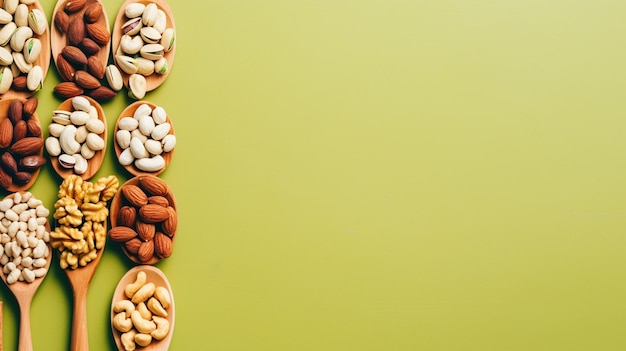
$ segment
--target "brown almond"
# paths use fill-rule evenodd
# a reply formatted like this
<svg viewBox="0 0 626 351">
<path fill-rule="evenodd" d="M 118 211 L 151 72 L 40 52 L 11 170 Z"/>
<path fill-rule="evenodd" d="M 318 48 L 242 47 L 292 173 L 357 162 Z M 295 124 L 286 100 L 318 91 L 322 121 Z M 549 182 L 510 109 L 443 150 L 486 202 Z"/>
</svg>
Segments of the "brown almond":
<svg viewBox="0 0 626 351">
<path fill-rule="evenodd" d="M 14 125 L 19 121 L 22 120 L 23 110 L 23 104 L 20 100 L 14 99 L 9 106 L 8 113 L 7 113 L 9 118 Z"/>
<path fill-rule="evenodd" d="M 58 95 L 63 98 L 68 98 L 77 96 L 82 94 L 85 91 L 74 82 L 61 82 L 54 87 L 54 92 Z"/>
<path fill-rule="evenodd" d="M 26 122 L 27 126 L 27 136 L 37 137 L 41 137 L 42 135 L 42 129 L 40 124 L 38 120 L 34 119 L 30 119 Z"/>
<path fill-rule="evenodd" d="M 87 56 L 91 56 L 96 54 L 100 51 L 100 46 L 95 42 L 91 39 L 86 37 L 78 44 L 78 46 Z"/>
<path fill-rule="evenodd" d="M 55 15 L 54 23 L 57 29 L 63 34 L 67 33 L 70 21 L 68 14 L 63 11 L 57 11 Z"/>
<path fill-rule="evenodd" d="M 69 13 L 73 13 L 77 12 L 81 10 L 85 7 L 87 1 L 85 0 L 68 0 L 66 3 L 64 8 L 65 12 Z"/>
<path fill-rule="evenodd" d="M 169 202 L 166 197 L 160 196 L 154 195 L 156 196 L 152 196 L 148 197 L 148 203 L 153 204 L 159 205 L 164 207 L 168 207 L 170 205 Z"/>
<path fill-rule="evenodd" d="M 147 223 L 159 223 L 165 221 L 170 215 L 167 209 L 159 205 L 152 204 L 148 204 L 143 206 L 139 209 L 139 218 Z"/>
<path fill-rule="evenodd" d="M 103 64 L 98 57 L 94 55 L 88 58 L 87 69 L 95 78 L 99 79 L 103 79 L 105 74 L 105 68 Z"/>
<path fill-rule="evenodd" d="M 17 91 L 23 91 L 27 90 L 27 76 L 23 75 L 14 78 L 12 84 L 12 88 Z"/>
<path fill-rule="evenodd" d="M 62 49 L 61 53 L 66 60 L 75 67 L 80 69 L 84 67 L 87 63 L 87 58 L 85 54 L 77 47 L 68 45 Z"/>
<path fill-rule="evenodd" d="M 121 189 L 122 194 L 127 201 L 132 205 L 136 207 L 141 207 L 147 204 L 147 196 L 138 186 L 131 184 L 126 184 Z"/>
<path fill-rule="evenodd" d="M 9 175 L 14 175 L 18 170 L 17 163 L 15 159 L 11 153 L 9 152 L 4 152 L 1 157 L 2 167 Z"/>
<path fill-rule="evenodd" d="M 77 85 L 84 89 L 90 90 L 100 87 L 100 81 L 95 77 L 86 71 L 82 70 L 77 70 L 75 74 L 75 81 Z"/>
<path fill-rule="evenodd" d="M 43 146 L 43 139 L 38 137 L 26 137 L 16 142 L 10 147 L 10 151 L 15 155 L 24 156 L 36 154 L 40 152 Z"/>
<path fill-rule="evenodd" d="M 146 262 L 153 258 L 154 256 L 154 242 L 152 240 L 148 241 L 142 242 L 138 250 L 137 254 L 137 258 L 142 262 Z"/>
<path fill-rule="evenodd" d="M 133 238 L 125 242 L 125 246 L 128 251 L 133 255 L 137 255 L 138 252 L 141 245 L 143 241 L 141 239 L 137 238 Z"/>
<path fill-rule="evenodd" d="M 101 17 L 103 13 L 103 9 L 100 3 L 95 2 L 85 8 L 84 17 L 84 21 L 87 23 L 93 23 L 97 22 L 100 17 Z"/>
<path fill-rule="evenodd" d="M 112 99 L 117 94 L 113 90 L 105 86 L 101 86 L 89 92 L 88 95 L 94 99 L 101 102 L 107 101 Z"/>
<path fill-rule="evenodd" d="M 97 43 L 101 45 L 107 45 L 109 42 L 111 36 L 108 30 L 103 26 L 97 23 L 90 23 L 85 25 L 86 31 L 90 38 L 94 40 Z"/>
<path fill-rule="evenodd" d="M 166 258 L 170 257 L 173 251 L 173 244 L 171 238 L 161 232 L 157 232 L 154 239 L 154 245 L 156 254 L 161 258 Z"/>
<path fill-rule="evenodd" d="M 135 207 L 131 206 L 124 206 L 120 208 L 118 215 L 118 222 L 117 224 L 121 226 L 132 227 L 135 225 L 136 217 L 136 211 Z"/>
<path fill-rule="evenodd" d="M 27 184 L 32 178 L 32 173 L 23 171 L 20 171 L 15 173 L 13 177 L 13 181 L 18 184 L 21 185 Z"/>
<path fill-rule="evenodd" d="M 168 214 L 168 218 L 164 221 L 163 222 L 161 226 L 164 233 L 170 237 L 172 237 L 175 235 L 177 228 L 177 224 L 178 220 L 177 211 L 171 206 L 167 208 Z"/>
<path fill-rule="evenodd" d="M 10 146 L 13 139 L 13 125 L 9 118 L 4 118 L 0 123 L 0 148 L 7 148 Z"/>
<path fill-rule="evenodd" d="M 168 187 L 166 183 L 161 179 L 155 176 L 148 175 L 144 176 L 140 176 L 139 181 L 139 185 L 147 194 L 152 195 L 165 196 L 168 192 Z"/>
<path fill-rule="evenodd" d="M 26 121 L 22 120 L 19 120 L 14 126 L 13 135 L 13 143 L 14 143 L 26 137 L 27 135 L 27 125 Z"/>
<path fill-rule="evenodd" d="M 1 168 L 0 169 L 0 186 L 5 189 L 7 189 L 12 185 L 13 181 L 12 176 L 10 175 L 5 171 Z"/>
<path fill-rule="evenodd" d="M 85 24 L 82 18 L 75 16 L 71 21 L 68 28 L 67 33 L 67 39 L 70 45 L 74 45 L 75 46 L 79 44 L 85 36 Z"/>
<path fill-rule="evenodd" d="M 31 97 L 24 102 L 23 107 L 23 119 L 27 119 L 29 118 L 35 113 L 38 106 L 38 98 L 34 97 Z"/>
<path fill-rule="evenodd" d="M 156 232 L 156 228 L 155 224 L 150 223 L 146 223 L 140 220 L 135 222 L 135 230 L 140 238 L 144 240 L 145 241 L 153 240 Z"/>
<path fill-rule="evenodd" d="M 123 226 L 117 226 L 112 228 L 111 228 L 108 233 L 111 240 L 118 242 L 125 242 L 134 238 L 137 237 L 137 233 L 131 228 Z"/>
<path fill-rule="evenodd" d="M 75 73 L 75 69 L 73 65 L 61 54 L 60 53 L 57 57 L 57 70 L 60 76 L 63 81 L 73 81 L 74 79 Z"/>
<path fill-rule="evenodd" d="M 18 167 L 18 169 L 25 171 L 32 172 L 36 171 L 38 169 L 46 163 L 46 159 L 43 156 L 39 155 L 30 155 L 32 156 L 27 156 L 20 159 Z"/>
</svg>

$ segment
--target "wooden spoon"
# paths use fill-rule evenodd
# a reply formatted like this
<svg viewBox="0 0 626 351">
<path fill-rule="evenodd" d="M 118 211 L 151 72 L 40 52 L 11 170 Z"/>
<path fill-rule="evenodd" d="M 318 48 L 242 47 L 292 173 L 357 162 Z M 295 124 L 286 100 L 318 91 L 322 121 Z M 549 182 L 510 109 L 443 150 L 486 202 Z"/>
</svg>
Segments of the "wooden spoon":
<svg viewBox="0 0 626 351">
<path fill-rule="evenodd" d="M 38 288 L 45 277 L 45 275 L 36 279 L 31 283 L 23 281 L 18 281 L 12 284 L 7 284 L 7 277 L 3 270 L 0 270 L 0 276 L 9 289 L 15 297 L 18 303 L 20 310 L 20 319 L 19 336 L 18 349 L 21 351 L 32 351 L 33 347 L 31 334 L 30 319 L 30 308 L 32 300 Z M 49 254 L 46 258 L 46 275 L 50 265 L 52 256 L 52 249 L 48 243 Z M 44 226 L 49 233 L 50 230 L 50 226 L 47 220 Z M 14 198 L 14 193 L 7 196 L 6 198 Z"/>
<path fill-rule="evenodd" d="M 158 286 L 165 287 L 169 292 L 171 300 L 171 306 L 167 309 L 168 315 L 166 318 L 169 322 L 170 328 L 166 337 L 161 340 L 153 340 L 148 346 L 139 348 L 143 351 L 153 351 L 168 350 L 173 335 L 175 318 L 175 308 L 173 291 L 167 278 L 163 272 L 154 266 L 148 265 L 140 265 L 132 268 L 121 278 L 114 292 L 111 305 L 111 322 L 115 314 L 113 307 L 117 301 L 127 299 L 124 293 L 124 288 L 135 281 L 139 271 L 144 271 L 146 274 L 146 282 L 151 282 Z M 118 350 L 123 351 L 125 350 L 121 341 L 121 333 L 115 329 L 111 323 L 112 330 L 114 339 L 117 346 Z"/>
<path fill-rule="evenodd" d="M 89 350 L 87 320 L 87 292 L 91 281 L 102 256 L 102 249 L 100 249 L 95 259 L 84 266 L 74 269 L 69 268 L 64 269 L 72 287 L 74 299 L 73 302 L 73 313 L 71 345 L 70 351 L 85 351 Z"/>
<path fill-rule="evenodd" d="M 166 15 L 167 23 L 166 28 L 174 28 L 175 34 L 176 32 L 175 22 L 173 14 L 166 0 L 126 0 L 120 8 L 116 17 L 112 33 L 112 48 L 114 61 L 120 45 L 122 35 L 122 27 L 125 22 L 129 20 L 125 15 L 125 10 L 128 5 L 134 3 L 141 3 L 146 5 L 152 2 L 156 4 L 158 8 L 162 10 Z M 170 51 L 165 53 L 163 57 L 168 61 L 168 69 L 166 73 L 162 74 L 154 73 L 146 77 L 146 91 L 148 92 L 153 90 L 160 86 L 165 80 L 171 71 L 174 61 L 176 46 L 176 38 L 175 41 L 174 46 Z M 124 85 L 128 88 L 128 84 L 130 75 L 120 70 L 124 81 Z"/>
</svg>

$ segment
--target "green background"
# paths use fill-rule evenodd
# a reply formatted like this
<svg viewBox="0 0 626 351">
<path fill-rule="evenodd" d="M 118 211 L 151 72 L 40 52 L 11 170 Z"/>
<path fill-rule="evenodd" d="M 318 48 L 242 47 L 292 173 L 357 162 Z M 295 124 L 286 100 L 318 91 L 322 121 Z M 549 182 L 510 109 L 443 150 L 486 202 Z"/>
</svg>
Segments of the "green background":
<svg viewBox="0 0 626 351">
<path fill-rule="evenodd" d="M 626 242 L 626 98 L 626 1 L 536 0 L 521 1 L 410 0 L 277 0 L 255 1 L 210 0 L 206 1 L 169 1 L 177 24 L 178 41 L 174 67 L 165 84 L 144 98 L 164 107 L 172 119 L 179 139 L 171 165 L 161 176 L 175 192 L 179 208 L 179 228 L 172 257 L 156 265 L 168 275 L 175 294 L 177 316 L 171 350 L 509 350 L 622 350 L 626 348 L 626 257 L 623 249 Z M 70 348 L 71 294 L 67 279 L 55 260 L 32 305 L 32 330 L 35 350 L 62 350 Z M 87 297 L 90 350 L 114 349 L 109 324 L 110 299 L 119 278 L 133 265 L 109 242 Z M 18 310 L 6 287 L 0 289 L 4 302 L 4 348 L 16 350 Z M 59 78 L 52 67 L 39 96 L 39 116 L 45 127 L 60 100 L 51 93 Z M 60 180 L 47 164 L 31 191 L 52 208 Z M 111 136 L 104 164 L 94 178 L 115 173 L 123 182 L 131 176 L 116 164 Z M 117 115 L 132 101 L 120 94 L 104 106 L 111 134 Z M 113 21 L 122 1 L 105 1 L 108 18 Z M 41 1 L 50 20 L 54 1 Z"/>
</svg>

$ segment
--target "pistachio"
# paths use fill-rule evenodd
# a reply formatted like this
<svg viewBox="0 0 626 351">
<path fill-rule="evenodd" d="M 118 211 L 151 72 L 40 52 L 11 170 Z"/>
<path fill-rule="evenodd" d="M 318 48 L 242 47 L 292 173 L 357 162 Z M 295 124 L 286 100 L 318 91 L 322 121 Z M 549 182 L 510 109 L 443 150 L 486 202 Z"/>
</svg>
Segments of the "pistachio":
<svg viewBox="0 0 626 351">
<path fill-rule="evenodd" d="M 75 160 L 74 168 L 74 172 L 77 174 L 83 174 L 87 171 L 88 167 L 88 163 L 86 159 L 80 154 L 73 154 L 72 156 Z"/>
<path fill-rule="evenodd" d="M 154 3 L 151 3 L 147 4 L 143 12 L 142 17 L 142 23 L 146 26 L 153 26 L 157 19 L 158 15 L 158 8 L 156 4 Z"/>
<path fill-rule="evenodd" d="M 15 14 L 16 11 L 19 4 L 19 0 L 4 0 L 4 2 L 3 6 L 6 11 L 12 15 Z"/>
<path fill-rule="evenodd" d="M 34 66 L 30 71 L 27 76 L 27 87 L 30 91 L 34 91 L 35 92 L 40 90 L 43 86 L 43 72 L 41 67 L 39 66 Z"/>
<path fill-rule="evenodd" d="M 116 132 L 116 136 L 115 136 L 117 144 L 123 149 L 127 149 L 130 146 L 131 134 L 128 130 L 126 130 L 121 129 Z"/>
<path fill-rule="evenodd" d="M 73 98 L 72 98 L 71 102 L 74 109 L 75 110 L 84 112 L 88 113 L 90 110 L 91 105 L 89 101 L 83 96 L 78 96 Z M 88 119 L 89 117 L 87 113 L 87 115 Z"/>
<path fill-rule="evenodd" d="M 120 48 L 122 52 L 129 55 L 133 55 L 139 52 L 144 44 L 141 36 L 137 36 L 123 35 L 120 40 Z"/>
<path fill-rule="evenodd" d="M 123 55 L 118 55 L 117 57 L 116 55 L 116 60 L 117 64 L 121 70 L 127 74 L 131 75 L 137 73 L 138 67 L 136 60 L 132 57 L 127 56 Z"/>
<path fill-rule="evenodd" d="M 146 136 L 150 136 L 152 132 L 155 127 L 155 123 L 153 118 L 150 115 L 140 116 L 138 127 L 141 133 Z"/>
<path fill-rule="evenodd" d="M 160 141 L 152 139 L 148 139 L 144 144 L 147 151 L 152 155 L 160 155 L 163 151 L 162 144 Z"/>
<path fill-rule="evenodd" d="M 41 41 L 37 38 L 29 38 L 24 45 L 23 54 L 24 58 L 27 63 L 34 63 L 38 59 L 41 52 L 42 46 Z"/>
<path fill-rule="evenodd" d="M 17 76 L 20 76 L 21 72 L 14 60 L 13 62 L 10 66 L 12 73 L 15 78 L 20 78 Z M 26 85 L 25 76 L 24 78 L 24 84 L 23 88 L 25 89 Z"/>
<path fill-rule="evenodd" d="M 45 147 L 47 151 L 50 156 L 55 157 L 60 155 L 62 150 L 58 138 L 54 136 L 49 136 L 45 141 Z"/>
<path fill-rule="evenodd" d="M 86 144 L 82 144 L 80 151 L 81 156 L 88 160 L 94 157 L 96 152 L 88 147 L 89 146 L 85 143 Z"/>
<path fill-rule="evenodd" d="M 72 169 L 76 163 L 76 159 L 72 156 L 68 154 L 62 154 L 58 157 L 58 161 L 60 165 L 64 168 L 68 169 Z"/>
<path fill-rule="evenodd" d="M 13 16 L 5 10 L 0 8 L 0 24 L 7 24 L 13 21 Z"/>
<path fill-rule="evenodd" d="M 35 34 L 42 35 L 46 30 L 48 26 L 47 20 L 45 14 L 40 10 L 34 7 L 29 14 L 28 20 L 28 24 Z"/>
<path fill-rule="evenodd" d="M 157 19 L 154 24 L 153 27 L 155 29 L 160 33 L 162 34 L 165 30 L 167 25 L 167 17 L 164 11 L 160 9 L 159 8 Z"/>
<path fill-rule="evenodd" d="M 163 148 L 163 152 L 169 152 L 173 150 L 176 144 L 176 136 L 173 134 L 167 134 L 162 140 Z"/>
<path fill-rule="evenodd" d="M 53 114 L 52 119 L 55 124 L 60 124 L 58 125 L 66 126 L 71 124 L 70 117 L 71 112 L 59 110 L 57 110 L 53 112 Z M 50 130 L 51 135 L 52 134 L 52 130 Z"/>
<path fill-rule="evenodd" d="M 118 122 L 118 129 L 123 130 L 131 131 L 137 129 L 139 123 L 138 120 L 132 117 L 122 117 Z"/>
<path fill-rule="evenodd" d="M 34 67 L 32 63 L 28 63 L 25 59 L 24 55 L 20 52 L 13 52 L 12 55 L 14 64 L 16 65 L 20 72 L 28 74 L 32 69 Z"/>
<path fill-rule="evenodd" d="M 145 77 L 139 74 L 132 74 L 129 78 L 129 89 L 128 96 L 134 99 L 139 100 L 144 99 L 146 92 L 146 81 Z"/>
<path fill-rule="evenodd" d="M 74 138 L 78 143 L 83 144 L 86 140 L 89 133 L 89 132 L 85 126 L 83 125 L 78 127 L 77 128 L 76 133 Z"/>
<path fill-rule="evenodd" d="M 133 115 L 133 119 L 134 117 L 138 122 L 140 117 L 146 115 L 150 115 L 152 112 L 152 108 L 147 103 L 143 103 L 136 109 Z"/>
<path fill-rule="evenodd" d="M 17 26 L 14 22 L 10 22 L 6 24 L 0 30 L 0 46 L 4 46 L 8 44 L 13 34 L 17 28 Z"/>
<path fill-rule="evenodd" d="M 168 123 L 164 123 L 157 125 L 152 131 L 150 135 L 151 135 L 152 139 L 159 141 L 163 139 L 169 132 L 172 126 Z"/>
<path fill-rule="evenodd" d="M 131 165 L 135 160 L 134 156 L 133 156 L 131 151 L 130 148 L 125 148 L 120 154 L 118 158 L 118 162 L 119 161 L 121 165 L 126 166 Z"/>
<path fill-rule="evenodd" d="M 103 139 L 97 134 L 93 133 L 89 133 L 87 136 L 86 141 L 86 146 L 87 144 L 90 149 L 97 151 L 104 149 L 105 145 L 105 143 Z"/>
<path fill-rule="evenodd" d="M 152 111 L 152 116 L 156 124 L 161 124 L 166 122 L 167 121 L 167 117 L 166 112 L 164 108 L 160 106 L 156 106 Z"/>
<path fill-rule="evenodd" d="M 12 64 L 13 62 L 13 56 L 9 50 L 4 47 L 0 46 L 0 65 L 3 66 L 8 66 Z"/>
<path fill-rule="evenodd" d="M 163 57 L 164 51 L 164 46 L 160 44 L 147 44 L 142 47 L 140 51 L 140 55 L 145 58 L 151 60 L 157 60 Z"/>
<path fill-rule="evenodd" d="M 144 4 L 140 3 L 130 3 L 125 9 L 125 16 L 132 19 L 133 18 L 138 17 L 142 15 L 146 6 Z"/>
<path fill-rule="evenodd" d="M 35 3 L 38 0 L 20 0 L 21 3 L 26 5 L 30 5 Z"/>
<path fill-rule="evenodd" d="M 169 52 L 170 51 L 174 48 L 175 42 L 175 31 L 173 28 L 169 28 L 164 31 L 160 42 L 163 47 L 165 52 Z"/>
<path fill-rule="evenodd" d="M 90 118 L 89 114 L 84 111 L 76 110 L 70 113 L 70 121 L 76 126 L 81 126 L 86 124 L 86 123 Z"/>
<path fill-rule="evenodd" d="M 142 27 L 140 31 L 140 36 L 143 41 L 147 43 L 159 43 L 161 39 L 161 33 L 158 32 L 155 28 L 151 27 Z"/>
<path fill-rule="evenodd" d="M 96 134 L 100 134 L 104 132 L 105 128 L 105 127 L 104 123 L 100 120 L 96 118 L 96 119 L 91 118 L 91 119 L 87 121 L 86 125 L 86 129 L 91 132 Z"/>
<path fill-rule="evenodd" d="M 134 158 L 144 158 L 149 157 L 149 153 L 148 152 L 145 148 L 144 143 L 138 138 L 131 138 L 129 149 L 130 149 L 132 154 Z"/>
<path fill-rule="evenodd" d="M 54 122 L 56 123 L 51 123 L 48 128 L 48 129 L 50 136 L 53 136 L 57 138 L 59 137 L 65 126 L 66 125 L 61 124 Z"/>
<path fill-rule="evenodd" d="M 11 48 L 15 51 L 22 51 L 24 47 L 26 40 L 33 37 L 33 32 L 31 28 L 24 26 L 17 28 L 10 40 L 10 44 Z"/>
<path fill-rule="evenodd" d="M 27 5 L 25 4 L 19 4 L 16 9 L 16 11 L 14 15 L 13 16 L 13 20 L 16 24 L 19 27 L 24 26 L 28 26 L 28 18 L 29 10 Z"/>
<path fill-rule="evenodd" d="M 0 70 L 0 94 L 3 94 L 7 92 L 10 88 L 13 81 L 13 75 L 10 68 L 6 67 L 5 67 Z"/>
<path fill-rule="evenodd" d="M 119 70 L 115 65 L 112 64 L 108 66 L 107 67 L 105 71 L 106 79 L 108 83 L 109 87 L 115 91 L 118 91 L 122 89 L 123 85 L 123 79 Z"/>
<path fill-rule="evenodd" d="M 155 72 L 155 65 L 154 61 L 150 60 L 140 57 L 139 57 L 135 59 L 138 66 L 138 68 L 137 73 L 146 76 L 148 76 Z"/>
<path fill-rule="evenodd" d="M 139 18 L 133 18 L 129 20 L 122 25 L 122 33 L 128 35 L 132 36 L 137 34 L 139 33 L 141 28 L 142 28 L 142 22 L 141 18 L 137 17 Z"/>
<path fill-rule="evenodd" d="M 164 74 L 168 72 L 168 63 L 166 59 L 164 58 L 162 58 L 154 62 L 154 71 L 158 74 Z"/>
</svg>

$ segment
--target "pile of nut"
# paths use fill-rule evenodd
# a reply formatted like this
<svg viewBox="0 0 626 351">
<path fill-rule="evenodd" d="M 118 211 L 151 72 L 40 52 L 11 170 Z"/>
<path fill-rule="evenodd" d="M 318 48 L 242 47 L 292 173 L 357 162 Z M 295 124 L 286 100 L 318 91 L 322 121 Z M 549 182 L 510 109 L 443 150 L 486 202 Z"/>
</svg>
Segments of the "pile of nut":
<svg viewBox="0 0 626 351">
<path fill-rule="evenodd" d="M 112 325 L 121 335 L 122 346 L 128 351 L 135 350 L 137 346 L 146 347 L 154 340 L 161 340 L 165 338 L 170 331 L 170 324 L 168 320 L 168 310 L 172 305 L 172 300 L 169 292 L 167 288 L 161 286 L 157 286 L 152 282 L 147 282 L 147 274 L 143 271 L 139 271 L 136 278 L 135 282 L 129 284 L 124 287 L 124 292 L 126 299 L 122 299 L 116 302 L 113 306 L 114 315 L 112 318 Z"/>
<path fill-rule="evenodd" d="M 0 201 L 0 244 L 0 263 L 3 267 L 3 272 L 6 276 L 7 283 L 12 284 L 18 281 L 32 282 L 37 278 L 45 276 L 47 272 L 47 260 L 50 254 L 47 243 L 50 239 L 49 233 L 45 227 L 49 211 L 43 204 L 41 200 L 37 199 L 29 192 L 16 192 Z"/>
<path fill-rule="evenodd" d="M 0 9 L 0 94 L 4 94 L 12 87 L 19 91 L 39 91 L 43 84 L 44 71 L 38 63 L 42 48 L 42 44 L 39 38 L 46 32 L 48 24 L 45 14 L 39 9 L 32 6 L 35 2 L 34 0 L 4 0 Z"/>
<path fill-rule="evenodd" d="M 121 200 L 116 225 L 109 230 L 109 237 L 114 241 L 123 243 L 127 253 L 142 263 L 146 263 L 158 259 L 170 257 L 173 250 L 173 239 L 176 232 L 178 219 L 176 210 L 168 198 L 173 198 L 171 191 L 164 181 L 154 175 L 138 176 L 138 185 L 130 184 L 123 185 L 120 189 Z"/>
<path fill-rule="evenodd" d="M 107 202 L 116 194 L 119 184 L 118 179 L 113 175 L 98 179 L 96 183 L 84 181 L 77 175 L 72 174 L 65 178 L 60 186 L 53 216 L 57 223 L 56 227 L 50 234 L 50 240 L 52 247 L 59 250 L 60 256 L 60 268 L 65 269 L 69 268 L 74 269 L 85 266 L 98 257 L 98 251 L 105 247 L 106 239 L 106 222 L 108 214 Z"/>
<path fill-rule="evenodd" d="M 52 118 L 52 122 L 49 126 L 49 130 L 50 136 L 46 139 L 45 144 L 46 149 L 49 155 L 53 157 L 58 157 L 58 162 L 60 166 L 66 169 L 72 169 L 77 174 L 84 174 L 88 169 L 88 161 L 95 156 L 97 152 L 103 152 L 105 145 L 105 141 L 103 137 L 106 127 L 105 123 L 99 118 L 97 109 L 85 96 L 78 96 L 71 99 L 73 111 L 55 110 Z"/>
<path fill-rule="evenodd" d="M 175 47 L 175 33 L 174 28 L 167 28 L 167 14 L 153 2 L 145 4 L 137 2 L 129 4 L 125 9 L 124 14 L 126 20 L 121 29 L 122 33 L 118 50 L 114 55 L 117 66 L 125 73 L 129 75 L 129 80 L 128 84 L 130 97 L 139 100 L 145 97 L 146 91 L 146 81 L 145 77 L 154 74 L 166 74 L 168 70 L 168 62 L 164 55 Z"/>
<path fill-rule="evenodd" d="M 118 156 L 118 160 L 122 166 L 126 166 L 133 165 L 138 169 L 145 172 L 156 172 L 161 170 L 167 165 L 162 155 L 173 151 L 176 144 L 176 137 L 172 132 L 172 126 L 167 120 L 167 115 L 165 110 L 161 106 L 156 106 L 153 110 L 148 103 L 143 103 L 137 108 L 132 116 L 123 116 L 119 118 L 115 138 L 117 145 L 123 150 Z"/>
<path fill-rule="evenodd" d="M 40 123 L 34 115 L 38 104 L 37 98 L 31 98 L 23 102 L 17 99 L 11 101 L 6 117 L 0 123 L 0 148 L 2 155 L 0 158 L 0 186 L 5 189 L 8 189 L 14 185 L 22 186 L 30 182 L 34 174 L 46 162 L 45 158 L 41 155 L 43 147 L 43 137 Z"/>
<path fill-rule="evenodd" d="M 94 2 L 87 6 L 87 0 L 67 0 L 60 10 L 55 13 L 54 20 L 54 25 L 61 33 L 66 35 L 67 44 L 56 57 L 56 64 L 60 77 L 64 81 L 55 86 L 54 91 L 63 98 L 68 98 L 84 94 L 98 101 L 104 101 L 112 99 L 115 95 L 115 91 L 121 89 L 121 75 L 118 83 L 108 86 L 103 85 L 106 69 L 98 54 L 105 47 L 109 44 L 111 36 L 109 30 L 100 20 L 103 16 L 103 6 L 98 2 Z"/>
</svg>

